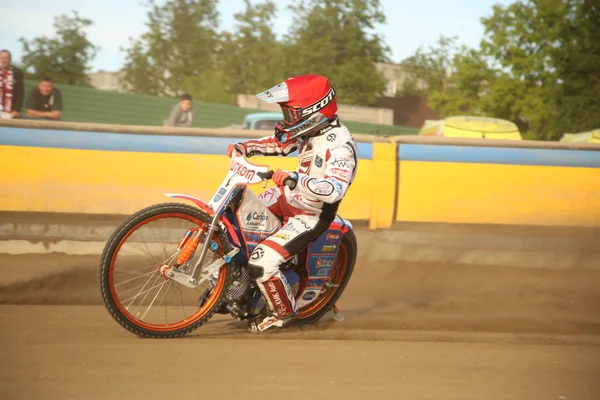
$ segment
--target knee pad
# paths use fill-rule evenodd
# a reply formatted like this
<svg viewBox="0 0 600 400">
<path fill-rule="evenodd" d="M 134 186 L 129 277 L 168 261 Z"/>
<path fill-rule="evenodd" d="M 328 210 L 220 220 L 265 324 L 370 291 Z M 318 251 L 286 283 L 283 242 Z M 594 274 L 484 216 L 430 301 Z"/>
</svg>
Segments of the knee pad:
<svg viewBox="0 0 600 400">
<path fill-rule="evenodd" d="M 263 267 L 257 266 L 252 264 L 248 264 L 247 269 L 248 272 L 251 277 L 256 280 L 260 278 L 264 275 L 264 271 Z"/>
</svg>

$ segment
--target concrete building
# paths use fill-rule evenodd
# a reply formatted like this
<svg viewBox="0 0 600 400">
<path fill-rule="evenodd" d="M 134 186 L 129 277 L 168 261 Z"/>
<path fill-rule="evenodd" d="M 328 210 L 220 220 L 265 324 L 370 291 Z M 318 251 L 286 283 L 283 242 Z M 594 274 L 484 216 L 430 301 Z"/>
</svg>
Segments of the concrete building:
<svg viewBox="0 0 600 400">
<path fill-rule="evenodd" d="M 100 71 L 88 74 L 90 81 L 91 86 L 97 89 L 111 91 L 123 92 L 125 91 L 123 87 L 120 82 L 122 74 L 121 72 L 111 72 L 100 70 Z"/>
<path fill-rule="evenodd" d="M 385 78 L 387 82 L 385 91 L 384 96 L 388 97 L 392 97 L 396 96 L 397 91 L 401 90 L 408 76 L 406 71 L 402 64 L 390 63 L 377 63 L 376 67 L 380 73 L 382 73 Z M 418 81 L 418 89 L 426 89 L 426 84 L 422 81 Z"/>
</svg>

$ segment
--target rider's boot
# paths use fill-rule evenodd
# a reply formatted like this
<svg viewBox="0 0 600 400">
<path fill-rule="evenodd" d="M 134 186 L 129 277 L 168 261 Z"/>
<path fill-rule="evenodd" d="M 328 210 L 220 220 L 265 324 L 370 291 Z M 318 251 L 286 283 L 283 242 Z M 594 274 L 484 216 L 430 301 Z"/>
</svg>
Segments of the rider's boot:
<svg viewBox="0 0 600 400">
<path fill-rule="evenodd" d="M 266 310 L 253 319 L 248 322 L 248 330 L 253 333 L 257 333 L 278 328 L 282 328 L 293 322 L 296 317 L 296 305 L 292 290 L 285 276 L 279 271 L 265 282 L 256 282 L 266 301 Z"/>
<path fill-rule="evenodd" d="M 275 328 L 282 328 L 287 326 L 295 320 L 295 314 L 289 317 L 285 318 L 280 318 L 268 311 L 261 314 L 256 317 L 248 322 L 248 330 L 252 333 L 258 333 L 263 332 L 269 330 L 275 330 Z"/>
</svg>

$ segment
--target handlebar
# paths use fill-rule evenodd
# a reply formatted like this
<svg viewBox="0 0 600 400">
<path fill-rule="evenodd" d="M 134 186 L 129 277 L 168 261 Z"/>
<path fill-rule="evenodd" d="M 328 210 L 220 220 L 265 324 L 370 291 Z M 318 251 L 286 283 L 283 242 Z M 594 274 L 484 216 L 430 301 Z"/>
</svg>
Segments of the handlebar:
<svg viewBox="0 0 600 400">
<path fill-rule="evenodd" d="M 243 149 L 237 144 L 235 144 L 234 147 L 234 149 L 238 155 L 245 155 L 245 153 Z"/>
<path fill-rule="evenodd" d="M 274 174 L 274 170 L 270 170 L 265 173 L 259 172 L 257 172 L 257 176 L 264 180 L 268 180 L 272 178 Z M 288 178 L 282 183 L 286 186 L 293 190 L 296 186 L 297 182 L 293 179 L 292 178 Z"/>
<path fill-rule="evenodd" d="M 274 174 L 274 171 L 272 170 L 270 170 L 264 173 L 260 172 L 257 172 L 257 176 L 264 180 L 268 180 L 271 179 Z"/>
</svg>

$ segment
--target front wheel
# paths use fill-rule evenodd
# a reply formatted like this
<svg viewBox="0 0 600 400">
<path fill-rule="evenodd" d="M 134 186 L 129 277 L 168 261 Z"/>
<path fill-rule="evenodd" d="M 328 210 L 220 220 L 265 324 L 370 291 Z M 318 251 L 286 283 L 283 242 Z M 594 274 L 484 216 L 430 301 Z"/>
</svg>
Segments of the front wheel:
<svg viewBox="0 0 600 400">
<path fill-rule="evenodd" d="M 224 300 L 224 290 L 229 284 L 231 274 L 226 265 L 221 266 L 213 286 L 206 280 L 198 288 L 189 288 L 167 278 L 164 272 L 164 266 L 170 267 L 178 263 L 178 246 L 187 232 L 206 232 L 211 220 L 207 214 L 196 208 L 178 203 L 164 203 L 145 208 L 126 219 L 109 238 L 101 257 L 99 272 L 99 284 L 104 304 L 114 319 L 125 328 L 138 336 L 156 338 L 169 338 L 180 337 L 198 328 L 211 318 Z M 191 268 L 205 241 L 210 240 L 216 242 L 215 251 L 208 250 L 203 262 L 203 266 L 227 253 L 230 247 L 225 236 L 216 232 L 211 239 L 206 239 L 204 234 L 192 255 L 182 267 Z"/>
<path fill-rule="evenodd" d="M 294 324 L 298 325 L 313 324 L 319 321 L 325 315 L 329 312 L 342 294 L 352 275 L 356 259 L 357 245 L 356 237 L 353 231 L 350 231 L 343 235 L 334 266 L 329 276 L 329 281 L 330 287 L 321 293 L 319 297 L 309 304 L 299 310 Z"/>
</svg>

